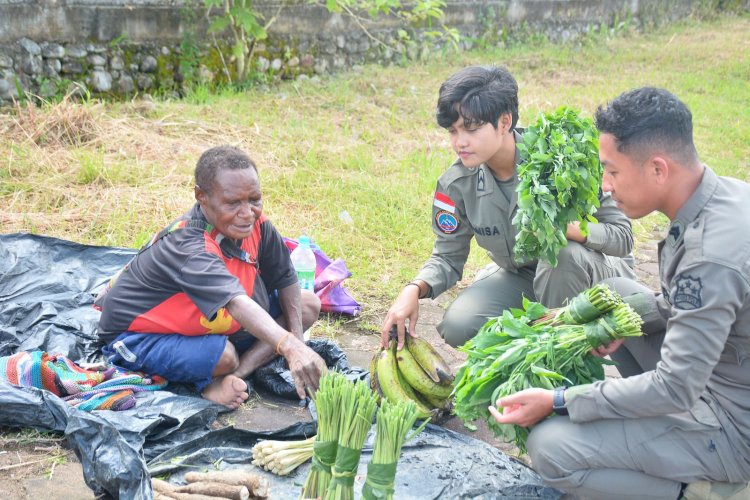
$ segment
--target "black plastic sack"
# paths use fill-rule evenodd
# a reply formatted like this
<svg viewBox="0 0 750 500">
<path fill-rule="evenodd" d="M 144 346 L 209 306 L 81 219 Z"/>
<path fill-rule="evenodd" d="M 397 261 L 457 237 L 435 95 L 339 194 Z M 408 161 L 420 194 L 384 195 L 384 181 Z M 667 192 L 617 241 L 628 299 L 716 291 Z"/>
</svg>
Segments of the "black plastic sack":
<svg viewBox="0 0 750 500">
<path fill-rule="evenodd" d="M 0 236 L 0 357 L 23 351 L 43 350 L 63 355 L 74 361 L 95 361 L 97 352 L 95 347 L 96 329 L 100 314 L 92 306 L 96 291 L 132 258 L 136 250 L 84 245 L 49 237 L 18 233 Z"/>
<path fill-rule="evenodd" d="M 295 387 L 292 375 L 284 358 L 279 357 L 265 366 L 255 371 L 251 378 L 255 387 L 263 389 L 272 394 L 289 399 L 299 399 Z M 309 347 L 324 359 L 329 369 L 334 369 L 342 373 L 349 379 L 354 381 L 364 379 L 368 376 L 368 371 L 358 367 L 350 367 L 346 354 L 338 345 L 327 339 L 313 339 L 306 342 Z"/>
</svg>

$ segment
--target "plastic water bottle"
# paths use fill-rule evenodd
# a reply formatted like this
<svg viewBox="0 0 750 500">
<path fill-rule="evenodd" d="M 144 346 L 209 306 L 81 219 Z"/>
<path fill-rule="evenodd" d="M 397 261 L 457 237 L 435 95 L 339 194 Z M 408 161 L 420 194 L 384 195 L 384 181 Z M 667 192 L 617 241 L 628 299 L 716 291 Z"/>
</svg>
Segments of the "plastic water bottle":
<svg viewBox="0 0 750 500">
<path fill-rule="evenodd" d="M 302 290 L 309 290 L 314 292 L 314 281 L 315 277 L 316 261 L 314 253 L 311 247 L 311 242 L 309 236 L 303 235 L 299 238 L 298 246 L 291 252 L 291 260 L 297 274 L 299 285 Z"/>
</svg>

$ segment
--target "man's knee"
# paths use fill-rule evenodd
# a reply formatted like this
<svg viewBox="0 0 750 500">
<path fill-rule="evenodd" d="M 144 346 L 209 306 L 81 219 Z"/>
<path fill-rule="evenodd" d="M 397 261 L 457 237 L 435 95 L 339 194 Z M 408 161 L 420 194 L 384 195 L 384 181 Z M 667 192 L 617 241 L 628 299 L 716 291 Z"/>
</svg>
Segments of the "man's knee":
<svg viewBox="0 0 750 500">
<path fill-rule="evenodd" d="M 213 375 L 216 376 L 225 375 L 234 372 L 239 366 L 239 358 L 235 348 L 231 342 L 227 341 L 224 349 L 213 371 Z"/>
<path fill-rule="evenodd" d="M 528 453 L 531 458 L 533 467 L 536 472 L 546 480 L 552 480 L 564 476 L 569 471 L 563 471 L 561 467 L 561 463 L 565 456 L 565 452 L 563 448 L 565 440 L 562 437 L 566 434 L 562 428 L 563 419 L 554 417 L 541 422 L 532 429 L 526 444 Z"/>
<path fill-rule="evenodd" d="M 301 317 L 304 331 L 311 327 L 314 322 L 318 319 L 321 308 L 321 302 L 318 296 L 312 292 L 304 289 L 301 294 Z"/>
</svg>

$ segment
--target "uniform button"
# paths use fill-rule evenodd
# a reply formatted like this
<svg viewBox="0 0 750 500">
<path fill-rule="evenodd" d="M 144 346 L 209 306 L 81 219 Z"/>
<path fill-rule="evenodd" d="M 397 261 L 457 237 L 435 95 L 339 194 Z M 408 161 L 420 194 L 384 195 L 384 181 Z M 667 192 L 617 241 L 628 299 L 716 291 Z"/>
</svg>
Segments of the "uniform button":
<svg viewBox="0 0 750 500">
<path fill-rule="evenodd" d="M 699 223 L 697 222 L 696 221 L 693 225 L 693 227 L 697 229 L 699 227 Z"/>
</svg>

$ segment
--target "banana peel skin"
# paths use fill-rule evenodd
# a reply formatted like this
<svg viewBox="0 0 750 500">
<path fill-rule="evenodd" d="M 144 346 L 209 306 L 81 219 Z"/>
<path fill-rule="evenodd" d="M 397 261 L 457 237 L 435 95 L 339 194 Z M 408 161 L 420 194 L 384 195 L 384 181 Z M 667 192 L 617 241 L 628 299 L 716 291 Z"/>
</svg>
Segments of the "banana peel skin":
<svg viewBox="0 0 750 500">
<path fill-rule="evenodd" d="M 370 362 L 370 380 L 371 388 L 375 394 L 392 402 L 407 401 L 415 401 L 420 419 L 432 418 L 448 413 L 452 407 L 453 376 L 448 365 L 439 353 L 426 340 L 407 334 L 404 348 L 398 351 L 394 328 L 391 334 L 391 342 L 387 349 L 379 349 Z"/>
</svg>

